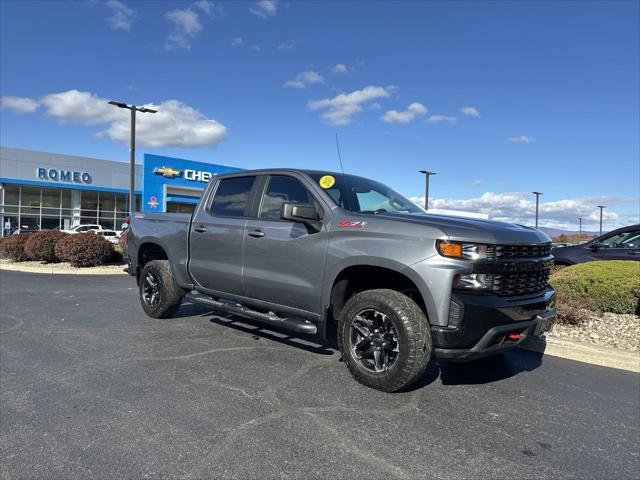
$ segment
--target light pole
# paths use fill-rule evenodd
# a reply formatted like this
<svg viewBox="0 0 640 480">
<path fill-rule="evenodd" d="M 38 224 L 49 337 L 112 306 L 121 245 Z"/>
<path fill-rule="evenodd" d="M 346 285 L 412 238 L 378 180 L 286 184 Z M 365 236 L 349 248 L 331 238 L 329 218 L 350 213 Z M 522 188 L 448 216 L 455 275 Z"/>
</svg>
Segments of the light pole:
<svg viewBox="0 0 640 480">
<path fill-rule="evenodd" d="M 157 110 L 150 109 L 145 107 L 138 107 L 134 105 L 127 105 L 126 103 L 113 101 L 109 101 L 108 103 L 120 108 L 129 109 L 131 112 L 130 141 L 130 177 L 129 200 L 129 216 L 135 211 L 135 141 L 136 119 L 136 112 L 138 111 L 142 113 L 157 113 Z"/>
<path fill-rule="evenodd" d="M 533 194 L 536 195 L 536 201 L 535 220 L 535 227 L 537 230 L 538 226 L 539 208 L 539 198 L 541 194 L 542 196 L 542 192 L 538 192 L 534 191 Z"/>
<path fill-rule="evenodd" d="M 431 175 L 436 175 L 436 173 L 434 172 L 429 171 L 425 170 L 420 170 L 419 173 L 421 173 L 425 175 L 425 211 L 428 211 L 429 188 L 429 179 Z"/>
<path fill-rule="evenodd" d="M 583 218 L 579 217 L 579 234 L 578 243 L 581 243 L 582 231 L 582 219 Z"/>
<path fill-rule="evenodd" d="M 607 207 L 603 205 L 599 205 L 601 206 L 597 206 L 600 210 L 600 230 L 599 234 L 601 237 L 603 230 L 603 209 Z"/>
</svg>

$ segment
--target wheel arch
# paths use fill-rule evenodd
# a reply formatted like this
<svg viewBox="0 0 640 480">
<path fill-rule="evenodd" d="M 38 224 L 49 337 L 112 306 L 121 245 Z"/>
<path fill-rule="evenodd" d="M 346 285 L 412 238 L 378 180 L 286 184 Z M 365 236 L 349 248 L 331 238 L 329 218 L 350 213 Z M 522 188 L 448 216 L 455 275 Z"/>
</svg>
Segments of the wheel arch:
<svg viewBox="0 0 640 480">
<path fill-rule="evenodd" d="M 404 265 L 393 262 L 367 262 L 361 261 L 342 266 L 331 278 L 330 286 L 324 294 L 323 304 L 326 306 L 325 311 L 326 329 L 325 336 L 330 339 L 334 334 L 338 319 L 343 307 L 352 295 L 361 291 L 379 288 L 389 288 L 408 294 L 418 305 L 424 313 L 428 321 L 431 316 L 435 314 L 435 306 L 431 295 L 427 287 L 419 276 L 412 270 Z"/>
</svg>

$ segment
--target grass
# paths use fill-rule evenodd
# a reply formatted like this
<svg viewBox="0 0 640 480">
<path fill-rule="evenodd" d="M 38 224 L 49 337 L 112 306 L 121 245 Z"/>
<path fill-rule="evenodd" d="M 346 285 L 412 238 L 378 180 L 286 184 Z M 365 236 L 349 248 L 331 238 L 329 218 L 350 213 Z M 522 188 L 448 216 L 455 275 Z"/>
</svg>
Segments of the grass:
<svg viewBox="0 0 640 480">
<path fill-rule="evenodd" d="M 640 300 L 640 262 L 634 261 L 596 261 L 576 265 L 556 270 L 551 277 L 550 282 L 558 294 L 557 300 L 559 321 L 572 324 L 580 323 L 586 317 L 585 313 L 602 313 L 609 312 L 619 314 L 640 314 L 639 304 Z"/>
</svg>

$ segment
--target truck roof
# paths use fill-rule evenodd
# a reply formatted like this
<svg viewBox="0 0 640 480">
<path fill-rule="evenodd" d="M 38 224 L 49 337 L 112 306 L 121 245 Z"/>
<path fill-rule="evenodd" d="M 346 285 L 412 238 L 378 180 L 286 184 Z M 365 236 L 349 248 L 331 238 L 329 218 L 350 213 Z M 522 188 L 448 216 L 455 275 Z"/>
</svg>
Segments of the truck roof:
<svg viewBox="0 0 640 480">
<path fill-rule="evenodd" d="M 218 174 L 217 177 L 234 176 L 239 176 L 249 174 L 254 175 L 280 173 L 301 173 L 309 175 L 312 174 L 332 175 L 341 176 L 360 177 L 360 176 L 352 174 L 337 172 L 329 170 L 301 169 L 299 168 L 283 167 L 285 168 L 277 168 L 255 169 L 245 170 Z"/>
</svg>

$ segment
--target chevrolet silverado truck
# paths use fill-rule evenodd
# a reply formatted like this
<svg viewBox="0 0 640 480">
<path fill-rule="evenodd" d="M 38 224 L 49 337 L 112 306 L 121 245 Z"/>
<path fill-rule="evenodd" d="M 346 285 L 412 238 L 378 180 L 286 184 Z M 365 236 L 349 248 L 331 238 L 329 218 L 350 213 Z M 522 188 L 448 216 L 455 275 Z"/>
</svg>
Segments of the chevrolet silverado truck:
<svg viewBox="0 0 640 480">
<path fill-rule="evenodd" d="M 389 187 L 375 181 L 347 174 L 288 169 L 269 169 L 220 175 L 212 177 L 192 214 L 139 213 L 132 216 L 127 239 L 128 272 L 136 277 L 142 309 L 154 319 L 174 316 L 183 299 L 283 329 L 309 335 L 339 347 L 344 362 L 355 379 L 372 388 L 389 392 L 404 389 L 420 378 L 432 356 L 445 360 L 465 361 L 500 352 L 518 345 L 528 337 L 542 336 L 552 328 L 555 317 L 555 293 L 547 281 L 553 261 L 550 238 L 536 229 L 507 223 L 429 214 Z"/>
</svg>

